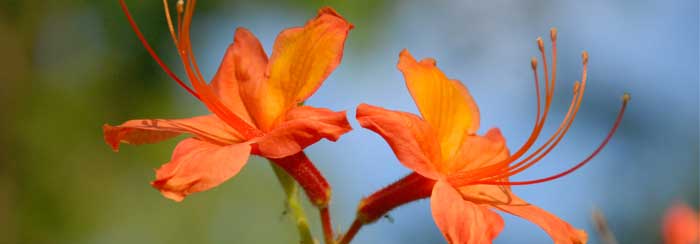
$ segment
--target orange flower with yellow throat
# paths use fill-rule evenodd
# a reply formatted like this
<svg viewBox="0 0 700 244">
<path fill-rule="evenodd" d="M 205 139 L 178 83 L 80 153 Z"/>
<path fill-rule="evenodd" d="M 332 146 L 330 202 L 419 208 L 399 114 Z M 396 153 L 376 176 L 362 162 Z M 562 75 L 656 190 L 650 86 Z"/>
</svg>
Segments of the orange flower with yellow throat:
<svg viewBox="0 0 700 244">
<path fill-rule="evenodd" d="M 547 178 L 525 181 L 509 181 L 510 177 L 526 170 L 537 163 L 557 145 L 569 129 L 578 111 L 587 83 L 587 52 L 583 53 L 583 68 L 581 80 L 574 83 L 573 97 L 567 113 L 558 129 L 538 149 L 531 150 L 542 130 L 549 113 L 556 82 L 556 29 L 551 29 L 552 65 L 550 74 L 547 64 L 543 41 L 538 38 L 538 46 L 542 56 L 544 71 L 544 105 L 540 100 L 540 85 L 537 69 L 537 59 L 532 59 L 538 108 L 533 129 L 527 141 L 512 154 L 506 146 L 505 140 L 498 128 L 492 128 L 483 135 L 476 134 L 479 128 L 479 110 L 468 90 L 457 80 L 449 79 L 437 66 L 434 59 L 415 60 L 407 50 L 403 50 L 399 56 L 398 69 L 403 73 L 406 84 L 420 112 L 420 116 L 409 113 L 363 104 L 357 108 L 357 118 L 362 126 L 377 133 L 385 139 L 401 163 L 415 172 L 391 185 L 363 199 L 359 206 L 356 220 L 341 243 L 347 243 L 362 225 L 373 222 L 395 207 L 420 198 L 430 197 L 433 219 L 449 243 L 490 243 L 500 232 L 504 226 L 503 219 L 493 211 L 498 210 L 522 217 L 538 225 L 549 234 L 555 243 L 586 243 L 587 235 L 559 218 L 521 199 L 510 190 L 511 185 L 526 185 L 550 181 L 571 173 L 588 162 L 607 144 L 620 122 L 629 98 L 626 93 L 623 97 L 623 105 L 612 129 L 597 149 L 588 157 L 568 170 Z"/>
<path fill-rule="evenodd" d="M 186 85 L 161 61 L 145 40 L 129 13 L 125 3 L 121 0 L 121 5 L 137 35 L 149 52 L 167 73 L 185 89 L 204 104 L 212 114 L 186 119 L 149 119 L 131 120 L 117 126 L 103 125 L 105 140 L 116 151 L 121 143 L 135 144 L 154 143 L 185 133 L 193 136 L 181 141 L 174 150 L 171 160 L 158 169 L 152 185 L 166 197 L 179 202 L 189 194 L 206 190 L 216 186 L 237 174 L 253 154 L 268 158 L 286 170 L 304 187 L 312 202 L 319 206 L 326 205 L 330 198 L 330 189 L 326 181 L 303 153 L 303 149 L 323 138 L 334 141 L 351 129 L 344 112 L 336 112 L 326 109 L 300 105 L 319 88 L 322 83 L 340 63 L 347 34 L 353 26 L 331 8 L 321 8 L 316 16 L 301 27 L 288 28 L 280 33 L 274 44 L 272 55 L 268 58 L 259 41 L 251 32 L 243 28 L 237 28 L 233 42 L 224 55 L 221 65 L 211 82 L 207 83 L 200 72 L 192 50 L 190 31 L 196 0 L 180 1 L 177 6 L 177 25 L 172 25 L 168 4 L 164 3 L 171 34 L 179 55 L 192 88 Z"/>
</svg>

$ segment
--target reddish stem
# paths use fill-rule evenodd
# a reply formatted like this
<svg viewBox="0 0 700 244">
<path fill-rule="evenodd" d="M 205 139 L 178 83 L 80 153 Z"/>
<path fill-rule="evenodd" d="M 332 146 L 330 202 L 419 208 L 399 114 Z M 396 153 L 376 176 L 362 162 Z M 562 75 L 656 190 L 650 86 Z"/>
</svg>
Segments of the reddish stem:
<svg viewBox="0 0 700 244">
<path fill-rule="evenodd" d="M 341 240 L 340 240 L 339 244 L 348 244 L 355 236 L 359 231 L 364 224 L 359 219 L 355 219 L 351 226 L 345 234 L 343 235 Z"/>
<path fill-rule="evenodd" d="M 322 223 L 324 239 L 326 244 L 334 244 L 334 236 L 332 228 L 332 223 L 328 207 L 320 207 L 319 210 Z"/>
</svg>

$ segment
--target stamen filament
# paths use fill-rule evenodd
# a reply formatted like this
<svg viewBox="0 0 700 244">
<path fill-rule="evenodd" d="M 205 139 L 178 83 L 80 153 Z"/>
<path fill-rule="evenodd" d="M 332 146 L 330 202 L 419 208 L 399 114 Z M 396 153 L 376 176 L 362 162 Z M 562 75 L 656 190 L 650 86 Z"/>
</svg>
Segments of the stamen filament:
<svg viewBox="0 0 700 244">
<path fill-rule="evenodd" d="M 178 41 L 175 33 L 170 14 L 169 6 L 167 0 L 163 0 L 164 9 L 166 17 L 166 21 L 168 25 L 169 30 L 171 35 L 171 37 L 176 47 L 178 46 Z"/>
<path fill-rule="evenodd" d="M 513 154 L 509 158 L 504 160 L 501 162 L 474 170 L 456 173 L 451 177 L 450 181 L 459 185 L 465 185 L 468 181 L 481 178 L 489 175 L 493 175 L 494 171 L 501 171 L 506 168 L 513 162 L 522 156 L 533 146 L 541 131 L 546 121 L 552 101 L 554 89 L 554 75 L 555 71 L 553 70 L 552 81 L 547 80 L 549 79 L 548 72 L 544 50 L 542 39 L 538 37 L 537 43 L 543 59 L 543 64 L 545 77 L 545 108 L 544 113 L 541 118 L 536 124 L 527 141 Z M 533 70 L 538 97 L 538 116 L 535 117 L 539 119 L 539 111 L 540 107 L 539 98 L 539 82 L 536 68 L 538 63 L 534 57 L 531 61 L 531 65 Z M 553 34 L 551 31 L 550 34 L 553 38 L 552 41 L 556 42 L 556 29 Z M 553 56 L 557 53 L 553 52 Z M 555 56 L 552 60 L 556 60 Z"/>
<path fill-rule="evenodd" d="M 177 18 L 177 23 L 178 33 L 180 33 L 182 28 L 182 21 L 184 10 L 184 0 L 178 0 L 177 4 L 176 2 Z"/>
<path fill-rule="evenodd" d="M 580 106 L 581 100 L 583 96 L 583 89 L 572 98 L 572 102 L 566 116 L 555 133 L 539 148 L 533 153 L 518 163 L 513 165 L 506 170 L 509 173 L 505 173 L 498 175 L 494 175 L 487 178 L 488 179 L 496 179 L 509 177 L 519 173 L 529 168 L 546 156 L 561 141 L 573 122 Z M 536 159 L 531 160 L 535 155 Z"/>
<path fill-rule="evenodd" d="M 630 95 L 624 93 L 622 106 L 619 112 L 611 130 L 609 132 L 606 137 L 596 149 L 585 159 L 569 169 L 558 174 L 540 179 L 524 181 L 499 182 L 495 181 L 491 182 L 479 182 L 479 184 L 500 185 L 526 185 L 540 183 L 554 180 L 560 178 L 569 174 L 575 171 L 587 163 L 599 153 L 600 153 L 610 140 L 618 128 L 623 117 L 628 103 L 630 99 Z"/>
<path fill-rule="evenodd" d="M 574 120 L 582 99 L 585 89 L 587 78 L 587 72 L 588 54 L 584 51 L 582 54 L 582 62 L 583 66 L 582 75 L 582 81 L 581 86 L 576 81 L 574 88 L 575 95 L 574 97 L 576 105 L 570 118 L 569 117 L 571 113 L 571 106 L 561 125 L 548 141 L 532 154 L 522 161 L 510 167 L 509 166 L 510 173 L 488 177 L 490 179 L 505 178 L 514 175 L 523 171 L 530 167 L 540 160 L 546 155 L 559 143 L 570 127 Z M 555 137 L 557 138 L 551 146 L 545 150 L 545 152 L 540 155 L 534 160 L 528 163 L 524 163 L 526 162 L 536 155 L 550 143 Z M 553 44 L 556 39 L 556 29 L 553 29 L 551 36 L 552 35 Z M 516 170 L 515 169 L 522 165 L 526 165 Z M 565 127 L 563 131 L 561 127 Z"/>
<path fill-rule="evenodd" d="M 557 61 L 557 34 L 558 32 L 556 28 L 551 28 L 550 31 L 550 37 L 552 49 L 552 88 L 553 90 L 556 82 Z"/>
<path fill-rule="evenodd" d="M 537 109 L 535 121 L 534 128 L 536 128 L 539 122 L 541 113 L 541 99 L 539 82 L 537 70 L 537 60 L 534 56 L 531 60 L 531 66 L 533 71 L 534 77 L 534 82 L 536 94 L 537 105 Z"/>
<path fill-rule="evenodd" d="M 574 87 L 575 89 L 574 101 L 571 102 L 574 106 L 573 115 L 571 112 L 571 107 L 564 120 L 557 130 L 549 139 L 546 143 L 539 148 L 532 154 L 525 159 L 507 169 L 508 173 L 496 174 L 483 179 L 485 181 L 510 177 L 523 171 L 531 167 L 545 156 L 559 143 L 570 127 L 574 120 L 582 99 L 585 89 L 587 78 L 587 72 L 588 54 L 584 51 L 582 54 L 582 62 L 583 66 L 582 75 L 582 82 L 580 86 L 576 82 Z M 538 155 L 534 160 L 526 162 L 536 155 Z M 539 155 L 538 154 L 545 148 L 547 148 L 543 153 Z M 547 147 L 552 141 L 553 140 L 555 141 L 551 146 Z"/>
<path fill-rule="evenodd" d="M 203 103 L 215 114 L 240 133 L 244 137 L 248 139 L 262 135 L 262 132 L 247 123 L 230 110 L 222 103 L 205 82 L 199 71 L 196 67 L 196 61 L 193 56 L 190 38 L 190 28 L 196 0 L 192 0 L 187 2 L 185 9 L 183 24 L 180 34 L 178 50 L 186 72 L 195 90 L 201 95 Z M 192 68 L 194 64 L 195 69 Z"/>
<path fill-rule="evenodd" d="M 132 16 L 124 0 L 119 0 L 122 10 L 125 14 L 133 30 L 144 47 L 151 56 L 166 73 L 169 76 L 188 92 L 195 97 L 200 100 L 201 100 L 198 94 L 195 92 L 174 74 L 170 69 L 159 57 L 152 48 L 143 35 L 135 21 Z"/>
<path fill-rule="evenodd" d="M 537 38 L 538 48 L 540 52 L 543 64 L 543 70 L 545 78 L 545 82 L 553 82 L 549 79 L 549 75 L 547 61 L 545 52 L 544 45 L 543 41 L 541 37 L 539 37 Z M 551 84 L 548 89 L 552 89 L 552 93 L 554 88 Z"/>
</svg>

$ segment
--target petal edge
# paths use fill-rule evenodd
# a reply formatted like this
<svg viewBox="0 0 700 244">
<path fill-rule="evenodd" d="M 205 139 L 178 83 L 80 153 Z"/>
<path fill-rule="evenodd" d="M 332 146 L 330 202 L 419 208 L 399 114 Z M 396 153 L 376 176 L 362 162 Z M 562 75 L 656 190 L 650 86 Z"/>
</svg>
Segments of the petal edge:
<svg viewBox="0 0 700 244">
<path fill-rule="evenodd" d="M 328 109 L 311 107 L 312 106 L 301 106 L 293 109 L 288 112 L 285 117 L 285 121 L 279 124 L 271 131 L 264 136 L 253 140 L 257 146 L 257 153 L 265 157 L 274 158 L 281 158 L 293 155 L 299 152 L 322 139 L 326 139 L 332 141 L 336 141 L 344 134 L 352 129 L 346 117 L 345 111 L 336 112 Z"/>
<path fill-rule="evenodd" d="M 435 222 L 448 242 L 454 244 L 491 243 L 501 231 L 504 226 L 503 219 L 497 214 L 485 207 L 471 202 L 463 200 L 459 192 L 445 181 L 438 181 L 434 187 L 431 199 L 431 210 Z"/>
<path fill-rule="evenodd" d="M 440 169 L 434 164 L 441 161 L 439 143 L 430 125 L 415 115 L 406 112 L 394 111 L 366 104 L 362 104 L 358 106 L 356 113 L 356 118 L 362 127 L 369 129 L 380 135 L 389 145 L 400 162 L 405 166 L 428 178 L 436 180 L 441 177 Z"/>
<path fill-rule="evenodd" d="M 188 133 L 200 138 L 214 143 L 227 144 L 238 142 L 242 140 L 238 133 L 214 115 L 207 115 L 190 118 L 169 120 L 165 119 L 148 119 L 130 120 L 117 126 L 113 126 L 108 124 L 103 125 L 103 130 L 105 142 L 115 151 L 118 151 L 120 143 L 124 143 L 136 145 L 156 143 L 165 140 L 169 139 L 184 133 Z"/>
<path fill-rule="evenodd" d="M 182 201 L 186 196 L 193 193 L 207 190 L 217 186 L 237 174 L 247 162 L 250 152 L 250 145 L 246 143 L 235 144 L 224 146 L 216 145 L 192 138 L 181 141 L 175 148 L 171 161 L 160 167 L 156 172 L 156 179 L 150 184 L 155 188 L 159 190 L 165 197 L 178 202 Z"/>
</svg>

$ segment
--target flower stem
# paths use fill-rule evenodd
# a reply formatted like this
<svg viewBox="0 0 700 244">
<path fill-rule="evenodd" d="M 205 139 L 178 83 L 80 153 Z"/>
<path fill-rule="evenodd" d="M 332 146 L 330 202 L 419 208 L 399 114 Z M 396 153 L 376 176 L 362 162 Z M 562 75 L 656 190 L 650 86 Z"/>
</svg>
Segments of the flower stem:
<svg viewBox="0 0 700 244">
<path fill-rule="evenodd" d="M 314 240 L 309 227 L 307 217 L 298 197 L 298 188 L 293 178 L 286 173 L 283 169 L 273 163 L 270 163 L 276 176 L 286 195 L 286 207 L 290 210 L 292 219 L 295 223 L 300 237 L 300 244 L 314 244 Z"/>
<path fill-rule="evenodd" d="M 350 242 L 359 231 L 364 224 L 358 219 L 356 218 L 349 229 L 348 230 L 342 237 L 342 238 L 338 244 L 346 244 L 350 243 Z"/>
<path fill-rule="evenodd" d="M 328 207 L 320 207 L 319 210 L 323 228 L 323 232 L 325 241 L 326 244 L 335 244 L 335 241 L 333 232 L 332 228 L 332 224 Z"/>
<path fill-rule="evenodd" d="M 284 158 L 270 159 L 273 163 L 285 172 L 299 184 L 304 190 L 311 203 L 319 209 L 320 216 L 323 227 L 323 232 L 325 240 L 327 244 L 334 244 L 334 239 L 330 215 L 328 207 L 331 197 L 331 188 L 327 181 L 315 167 L 308 157 L 302 152 Z"/>
<path fill-rule="evenodd" d="M 358 207 L 356 218 L 364 224 L 368 224 L 373 222 L 384 216 L 393 209 L 404 204 L 430 196 L 434 185 L 435 181 L 414 172 L 361 200 Z"/>
<path fill-rule="evenodd" d="M 343 236 L 338 244 L 346 244 L 350 242 L 359 231 L 363 225 L 373 223 L 393 209 L 404 204 L 430 196 L 435 182 L 434 180 L 424 177 L 419 174 L 414 172 L 361 200 L 359 204 L 356 217 L 349 230 Z"/>
</svg>

